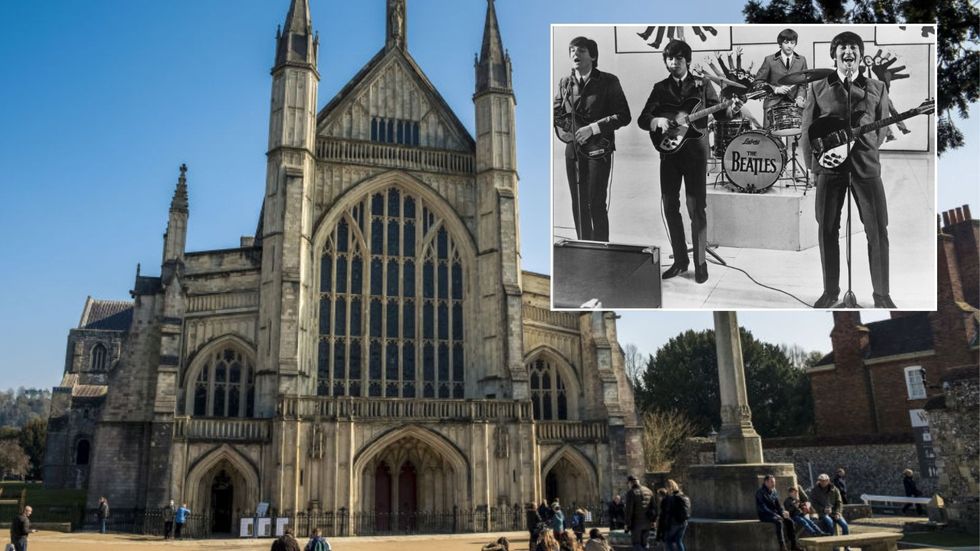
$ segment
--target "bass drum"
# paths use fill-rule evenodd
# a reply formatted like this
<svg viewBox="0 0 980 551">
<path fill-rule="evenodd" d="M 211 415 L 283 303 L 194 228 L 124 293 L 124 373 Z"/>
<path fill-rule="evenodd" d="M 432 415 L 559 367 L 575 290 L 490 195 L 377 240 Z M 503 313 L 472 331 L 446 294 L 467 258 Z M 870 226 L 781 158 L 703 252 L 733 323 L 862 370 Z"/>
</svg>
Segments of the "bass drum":
<svg viewBox="0 0 980 551">
<path fill-rule="evenodd" d="M 730 142 L 722 159 L 723 167 L 728 178 L 739 191 L 747 193 L 762 193 L 768 190 L 778 179 L 786 165 L 787 157 L 786 147 L 780 138 L 775 138 L 764 131 L 750 130 L 739 135 Z"/>
</svg>

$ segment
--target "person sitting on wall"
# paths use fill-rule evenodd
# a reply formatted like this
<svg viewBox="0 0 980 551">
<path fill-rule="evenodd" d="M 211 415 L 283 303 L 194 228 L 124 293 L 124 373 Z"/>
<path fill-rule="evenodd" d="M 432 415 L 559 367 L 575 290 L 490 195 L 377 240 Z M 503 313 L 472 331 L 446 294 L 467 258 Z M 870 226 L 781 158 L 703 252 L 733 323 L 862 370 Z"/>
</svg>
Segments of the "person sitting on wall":
<svg viewBox="0 0 980 551">
<path fill-rule="evenodd" d="M 843 505 L 839 490 L 831 484 L 829 475 L 823 473 L 818 476 L 817 485 L 810 489 L 809 494 L 813 508 L 824 531 L 832 535 L 835 533 L 835 525 L 840 526 L 842 535 L 849 535 L 849 528 L 841 513 Z"/>
<path fill-rule="evenodd" d="M 823 536 L 830 535 L 823 531 L 810 519 L 808 515 L 810 508 L 806 494 L 797 487 L 790 487 L 788 490 L 788 496 L 783 504 L 785 509 L 789 514 L 793 522 L 802 526 L 806 533 L 810 535 Z"/>
<path fill-rule="evenodd" d="M 755 498 L 758 517 L 760 521 L 773 524 L 775 530 L 777 542 L 781 551 L 799 551 L 800 548 L 796 539 L 795 528 L 789 512 L 784 509 L 779 499 L 775 484 L 775 476 L 771 474 L 766 474 L 763 480 L 763 484 L 756 492 Z"/>
</svg>

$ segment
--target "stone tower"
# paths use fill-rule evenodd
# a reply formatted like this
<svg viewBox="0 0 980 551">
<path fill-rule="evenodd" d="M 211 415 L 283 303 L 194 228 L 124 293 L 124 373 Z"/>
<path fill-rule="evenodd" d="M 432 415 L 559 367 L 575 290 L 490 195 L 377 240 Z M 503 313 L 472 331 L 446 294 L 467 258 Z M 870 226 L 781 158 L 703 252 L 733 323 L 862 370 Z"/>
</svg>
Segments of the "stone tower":
<svg viewBox="0 0 980 551">
<path fill-rule="evenodd" d="M 493 0 L 488 0 L 481 52 L 476 62 L 476 84 L 473 99 L 476 113 L 476 195 L 479 220 L 477 225 L 478 261 L 480 276 L 480 310 L 487 319 L 482 352 L 491 364 L 509 372 L 489 373 L 478 383 L 478 393 L 483 396 L 496 396 L 518 399 L 528 399 L 527 371 L 523 363 L 523 348 L 521 324 L 521 275 L 519 251 L 518 188 L 515 130 L 515 99 L 512 86 L 510 57 L 503 47 Z M 512 397 L 498 384 L 509 379 L 511 383 Z"/>
</svg>

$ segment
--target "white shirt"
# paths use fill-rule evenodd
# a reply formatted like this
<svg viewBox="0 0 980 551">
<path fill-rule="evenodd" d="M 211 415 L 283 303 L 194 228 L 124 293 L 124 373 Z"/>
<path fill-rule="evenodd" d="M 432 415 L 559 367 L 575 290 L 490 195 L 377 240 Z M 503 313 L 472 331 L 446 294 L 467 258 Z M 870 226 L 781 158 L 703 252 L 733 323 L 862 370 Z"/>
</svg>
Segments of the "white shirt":
<svg viewBox="0 0 980 551">
<path fill-rule="evenodd" d="M 576 70 L 575 74 L 576 74 L 582 83 L 587 83 L 591 75 L 591 68 L 588 73 L 582 74 Z M 591 129 L 593 135 L 597 135 L 601 132 L 597 123 L 592 123 L 587 126 Z"/>
</svg>

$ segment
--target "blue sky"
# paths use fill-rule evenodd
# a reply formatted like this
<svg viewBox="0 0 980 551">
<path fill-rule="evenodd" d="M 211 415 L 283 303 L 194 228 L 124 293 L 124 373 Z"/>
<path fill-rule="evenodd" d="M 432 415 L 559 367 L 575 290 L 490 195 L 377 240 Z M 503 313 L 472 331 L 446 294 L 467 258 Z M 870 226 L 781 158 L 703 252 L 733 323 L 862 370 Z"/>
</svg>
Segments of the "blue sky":
<svg viewBox="0 0 980 551">
<path fill-rule="evenodd" d="M 180 162 L 188 163 L 191 209 L 188 250 L 237 247 L 239 236 L 254 233 L 264 183 L 270 80 L 276 26 L 283 21 L 289 0 L 173 0 L 166 2 L 136 2 L 120 0 L 8 0 L 0 3 L 0 63 L 6 76 L 0 90 L 0 176 L 5 197 L 0 202 L 0 234 L 4 235 L 0 281 L 0 386 L 53 386 L 63 372 L 67 331 L 77 323 L 86 296 L 127 300 L 138 262 L 148 274 L 158 273 L 167 209 Z M 741 22 L 741 2 L 655 2 L 651 0 L 585 1 L 497 0 L 504 44 L 512 56 L 517 100 L 522 242 L 525 269 L 548 273 L 549 103 L 550 23 Z M 466 126 L 473 130 L 473 54 L 479 51 L 486 5 L 485 0 L 408 0 L 408 49 Z M 321 37 L 319 104 L 324 105 L 383 44 L 385 0 L 340 1 L 310 0 L 315 26 Z M 744 313 L 740 320 L 760 337 L 775 342 L 795 342 L 811 349 L 829 349 L 829 313 Z M 976 176 L 977 115 L 963 126 L 969 146 L 940 160 L 940 210 L 970 202 L 978 210 Z M 683 329 L 709 327 L 712 317 L 707 313 L 627 313 L 620 322 L 621 342 L 633 342 L 649 353 Z"/>
</svg>

